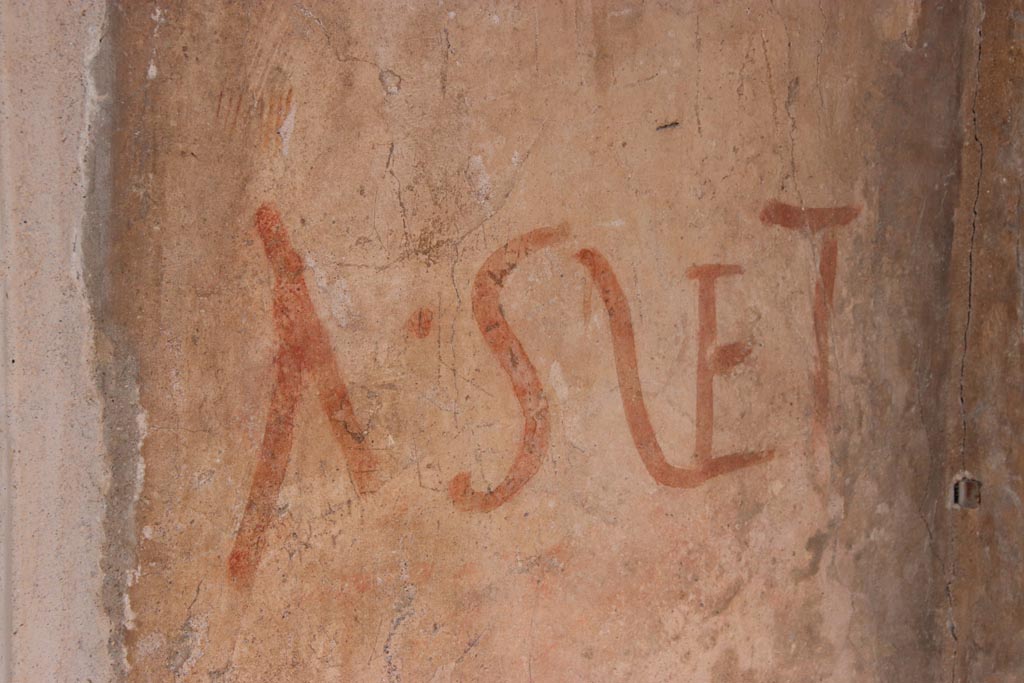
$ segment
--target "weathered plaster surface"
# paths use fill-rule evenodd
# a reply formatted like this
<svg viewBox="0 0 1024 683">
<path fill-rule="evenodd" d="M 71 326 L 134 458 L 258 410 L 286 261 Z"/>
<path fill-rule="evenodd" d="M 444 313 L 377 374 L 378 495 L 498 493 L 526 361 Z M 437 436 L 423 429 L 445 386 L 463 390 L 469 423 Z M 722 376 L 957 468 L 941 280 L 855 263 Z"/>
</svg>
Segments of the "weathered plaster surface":
<svg viewBox="0 0 1024 683">
<path fill-rule="evenodd" d="M 931 492 L 914 485 L 934 469 L 926 456 L 945 415 L 920 405 L 930 363 L 942 387 L 946 346 L 923 343 L 945 320 L 921 289 L 946 297 L 946 255 L 959 176 L 959 40 L 964 18 L 954 11 L 877 12 L 877 7 L 636 3 L 341 7 L 330 4 L 125 6 L 120 13 L 118 189 L 111 262 L 120 282 L 109 308 L 138 358 L 139 400 L 147 425 L 137 471 L 146 473 L 136 517 L 138 565 L 126 591 L 128 663 L 135 677 L 360 678 L 666 679 L 684 670 L 697 680 L 930 677 L 941 667 L 941 566 L 928 549 L 929 503 L 945 499 L 941 476 Z M 707 263 L 734 264 L 744 271 L 717 281 L 720 341 L 750 342 L 752 355 L 714 381 L 714 453 L 773 450 L 775 457 L 687 490 L 663 486 L 646 471 L 629 432 L 602 294 L 571 256 L 584 247 L 598 251 L 615 272 L 631 311 L 640 375 L 659 444 L 677 467 L 691 462 L 697 429 L 698 292 L 688 268 Z M 334 440 L 313 388 L 290 399 L 293 351 L 320 332 L 274 333 L 273 279 L 255 216 L 270 201 L 304 264 L 303 277 L 381 479 L 363 487 L 346 468 L 344 435 Z M 491 253 L 537 227 L 560 225 L 567 235 L 500 277 L 502 312 L 524 346 L 548 406 L 539 420 L 550 435 L 539 469 L 505 504 L 481 513 L 452 502 L 451 484 L 498 487 L 515 453 L 524 416 L 488 344 L 474 280 Z M 828 429 L 815 433 L 815 294 L 824 237 L 764 224 L 760 211 L 772 199 L 802 206 L 854 206 L 860 215 L 838 235 L 838 285 L 830 307 Z M 268 415 L 295 432 L 268 528 L 242 520 Z M 432 328 L 420 339 L 406 324 L 421 309 L 431 310 Z M 284 322 L 309 315 L 305 305 L 282 304 Z"/>
<path fill-rule="evenodd" d="M 0 676 L 11 681 L 104 681 L 113 674 L 106 648 L 110 629 L 101 601 L 104 500 L 108 492 L 102 435 L 101 399 L 93 377 L 93 331 L 83 263 L 83 236 L 93 223 L 93 197 L 105 194 L 93 187 L 97 145 L 107 139 L 100 121 L 104 104 L 93 76 L 104 30 L 106 9 L 102 2 L 50 3 L 4 1 L 0 7 L 0 85 L 0 193 L 3 283 L 2 343 L 3 469 L 0 473 L 3 533 L 3 616 Z"/>
<path fill-rule="evenodd" d="M 964 158 L 965 175 L 957 210 L 957 240 L 954 246 L 958 296 L 954 298 L 959 405 L 950 431 L 954 453 L 948 468 L 968 471 L 983 483 L 981 506 L 970 514 L 956 514 L 947 534 L 951 562 L 947 570 L 949 627 L 953 634 L 952 680 L 1009 682 L 1024 678 L 1024 502 L 1024 439 L 1021 426 L 1024 421 L 1024 255 L 1022 248 L 1022 170 L 1024 166 L 1022 115 L 1024 92 L 1021 64 L 1024 35 L 1024 4 L 1004 1 L 987 3 L 976 14 L 963 70 L 967 88 L 961 115 L 965 125 Z"/>
<path fill-rule="evenodd" d="M 5 355 L 10 454 L 13 620 L 38 601 L 42 616 L 14 629 L 13 666 L 29 680 L 246 681 L 282 680 L 1001 681 L 1022 680 L 1022 374 L 1024 292 L 1020 240 L 1020 3 L 607 1 L 458 3 L 116 2 L 73 19 L 69 9 L 5 5 L 5 58 L 4 155 Z M 953 507 L 950 486 L 963 471 L 983 482 L 980 508 Z M 60 113 L 72 137 L 46 138 L 42 112 Z M 67 171 L 69 192 L 45 196 L 38 189 Z M 54 614 L 78 620 L 52 640 Z M 36 166 L 27 145 L 47 138 Z"/>
</svg>

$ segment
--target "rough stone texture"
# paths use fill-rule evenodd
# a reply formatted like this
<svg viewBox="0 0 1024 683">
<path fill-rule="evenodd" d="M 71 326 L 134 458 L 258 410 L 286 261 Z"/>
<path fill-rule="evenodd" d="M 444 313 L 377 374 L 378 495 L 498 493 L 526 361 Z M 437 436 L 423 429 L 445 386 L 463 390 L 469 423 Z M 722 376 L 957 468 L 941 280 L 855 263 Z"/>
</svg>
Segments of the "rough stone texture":
<svg viewBox="0 0 1024 683">
<path fill-rule="evenodd" d="M 491 2 L 193 2 L 116 2 L 76 23 L 67 7 L 4 16 L 4 27 L 35 27 L 5 45 L 5 76 L 35 58 L 61 77 L 18 72 L 5 92 L 37 79 L 48 87 L 4 111 L 4 165 L 39 177 L 4 183 L 6 281 L 7 409 L 13 509 L 13 624 L 37 600 L 43 612 L 14 633 L 13 680 L 262 681 L 303 680 L 885 681 L 1018 681 L 1024 679 L 1022 563 L 1024 283 L 1021 249 L 1021 2 Z M 71 139 L 48 141 L 51 166 L 30 166 L 27 147 L 62 105 Z M 952 485 L 965 475 L 982 482 L 978 508 L 955 506 Z M 67 198 L 29 194 L 60 173 L 79 174 Z M 9 228 L 36 215 L 55 228 L 42 233 Z M 45 641 L 65 605 L 78 619 Z M 78 430 L 51 445 L 46 425 Z"/>
</svg>

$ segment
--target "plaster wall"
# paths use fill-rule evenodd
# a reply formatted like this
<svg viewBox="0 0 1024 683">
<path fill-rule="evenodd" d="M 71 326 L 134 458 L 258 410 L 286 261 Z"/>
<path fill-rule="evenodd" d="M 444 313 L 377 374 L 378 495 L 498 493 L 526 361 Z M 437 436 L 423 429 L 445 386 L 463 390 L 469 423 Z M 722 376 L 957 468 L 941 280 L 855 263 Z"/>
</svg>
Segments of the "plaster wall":
<svg viewBox="0 0 1024 683">
<path fill-rule="evenodd" d="M 198 0 L 184 3 L 4 4 L 3 199 L 5 440 L 5 665 L 12 680 L 268 680 L 1018 681 L 1021 677 L 1021 363 L 1020 152 L 1019 3 L 801 2 L 233 3 Z M 953 504 L 952 484 L 965 476 L 982 483 L 980 508 Z"/>
</svg>

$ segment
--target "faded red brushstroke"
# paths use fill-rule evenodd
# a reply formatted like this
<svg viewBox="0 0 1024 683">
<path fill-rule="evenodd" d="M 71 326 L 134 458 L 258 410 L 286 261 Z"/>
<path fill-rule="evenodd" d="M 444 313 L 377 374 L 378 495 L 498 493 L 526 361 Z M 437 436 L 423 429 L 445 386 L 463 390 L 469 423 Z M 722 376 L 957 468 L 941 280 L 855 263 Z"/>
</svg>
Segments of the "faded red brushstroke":
<svg viewBox="0 0 1024 683">
<path fill-rule="evenodd" d="M 696 375 L 697 388 L 695 461 L 702 462 L 711 458 L 712 450 L 714 414 L 713 384 L 715 375 L 726 373 L 745 359 L 751 352 L 750 345 L 741 342 L 722 346 L 717 345 L 717 305 L 715 283 L 719 277 L 742 274 L 743 270 L 739 265 L 706 264 L 692 267 L 687 272 L 687 278 L 698 280 L 698 353 Z"/>
<path fill-rule="evenodd" d="M 380 488 L 377 459 L 365 442 L 366 434 L 354 412 L 344 380 L 331 349 L 327 334 L 314 309 L 303 275 L 304 262 L 291 245 L 287 231 L 276 208 L 271 204 L 263 204 L 256 213 L 254 226 L 262 241 L 265 252 L 274 273 L 273 314 L 279 345 L 274 361 L 276 377 L 270 408 L 248 499 L 228 563 L 229 575 L 241 589 L 250 588 L 263 551 L 266 530 L 273 519 L 280 489 L 287 467 L 293 438 L 295 411 L 305 381 L 311 382 L 316 389 L 322 408 L 328 417 L 334 437 L 341 446 L 353 484 L 360 495 Z"/>
<path fill-rule="evenodd" d="M 816 208 L 805 208 L 773 200 L 765 205 L 760 214 L 760 220 L 765 224 L 775 225 L 790 229 L 807 229 L 813 232 L 817 232 L 829 228 L 847 225 L 860 215 L 860 208 L 852 206 Z"/>
<path fill-rule="evenodd" d="M 536 370 L 504 316 L 500 303 L 500 295 L 506 279 L 524 258 L 565 238 L 569 232 L 565 225 L 554 228 L 540 228 L 508 242 L 487 258 L 475 277 L 472 296 L 472 308 L 478 326 L 489 348 L 510 380 L 524 417 L 524 427 L 518 451 L 511 467 L 503 481 L 490 492 L 471 491 L 470 472 L 461 472 L 450 481 L 449 490 L 451 498 L 459 509 L 486 512 L 497 508 L 518 492 L 537 472 L 549 447 L 549 424 L 548 403 Z"/>
<path fill-rule="evenodd" d="M 713 426 L 713 377 L 726 371 L 742 361 L 749 353 L 749 346 L 738 344 L 716 346 L 715 294 L 714 283 L 716 278 L 741 272 L 738 266 L 712 265 L 691 269 L 690 276 L 698 279 L 699 343 L 697 402 L 697 434 L 695 452 L 696 468 L 682 468 L 669 464 L 656 437 L 645 403 L 637 365 L 635 338 L 628 301 L 608 261 L 597 251 L 585 248 L 575 256 L 588 270 L 599 291 L 608 314 L 611 331 L 613 352 L 621 398 L 631 434 L 642 461 L 649 473 L 659 484 L 680 488 L 692 488 L 720 475 L 767 461 L 775 455 L 772 451 L 747 452 L 711 457 Z"/>
<path fill-rule="evenodd" d="M 765 205 L 760 214 L 761 221 L 767 225 L 776 225 L 789 229 L 808 229 L 812 232 L 825 231 L 817 256 L 819 265 L 819 276 L 815 286 L 813 306 L 813 323 L 816 347 L 816 364 L 813 382 L 813 439 L 816 445 L 821 445 L 824 440 L 830 417 L 830 384 L 828 359 L 829 355 L 831 313 L 834 296 L 838 254 L 838 241 L 834 230 L 827 230 L 847 225 L 860 215 L 861 208 L 853 206 L 826 208 L 803 208 L 772 200 Z"/>
<path fill-rule="evenodd" d="M 411 315 L 406 324 L 406 330 L 419 339 L 423 339 L 429 336 L 432 328 L 433 314 L 431 309 L 426 307 L 417 310 Z"/>
</svg>

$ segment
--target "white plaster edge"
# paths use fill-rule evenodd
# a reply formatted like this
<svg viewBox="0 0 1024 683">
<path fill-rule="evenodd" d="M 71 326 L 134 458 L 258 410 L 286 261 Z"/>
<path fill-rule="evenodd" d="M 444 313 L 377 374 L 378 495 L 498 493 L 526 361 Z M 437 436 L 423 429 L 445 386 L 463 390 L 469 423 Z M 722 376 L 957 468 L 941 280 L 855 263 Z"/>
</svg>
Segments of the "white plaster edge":
<svg viewBox="0 0 1024 683">
<path fill-rule="evenodd" d="M 92 418 L 102 404 L 91 370 L 95 359 L 91 307 L 84 276 L 82 237 L 86 222 L 90 182 L 89 151 L 94 139 L 94 124 L 100 112 L 92 68 L 106 31 L 109 10 L 105 0 L 54 6 L 36 13 L 34 30 L 60 30 L 66 33 L 63 50 L 50 50 L 42 43 L 25 52 L 24 17 L 9 0 L 0 0 L 0 321 L 0 577 L 0 683 L 29 680 L 32 664 L 44 663 L 45 670 L 96 683 L 113 679 L 109 663 L 94 646 L 106 640 L 106 619 L 98 599 L 102 578 L 96 558 L 72 555 L 80 564 L 57 568 L 47 577 L 19 577 L 16 571 L 17 533 L 16 521 L 26 505 L 35 506 L 40 493 L 31 490 L 20 496 L 14 457 L 25 460 L 42 455 L 64 468 L 58 476 L 79 476 L 75 490 L 53 490 L 51 500 L 57 508 L 82 505 L 81 529 L 70 529 L 62 517 L 55 517 L 38 544 L 59 543 L 60 534 L 102 534 L 102 516 L 84 512 L 96 504 L 92 494 L 105 495 L 109 482 L 94 477 L 104 471 L 102 439 L 90 441 L 89 432 L 78 431 L 81 425 L 91 425 L 99 432 L 101 420 Z M 23 420 L 14 383 L 18 381 L 11 358 L 27 356 L 53 329 L 24 315 L 24 297 L 13 289 L 21 279 L 40 287 L 73 328 L 62 347 L 73 361 L 65 366 L 60 357 L 48 362 L 55 376 L 66 382 L 66 395 L 54 398 L 55 414 L 84 407 L 75 424 L 59 421 L 52 437 L 56 450 L 42 454 L 23 442 L 38 426 Z M 42 65 L 54 76 L 39 88 L 59 88 L 57 98 L 80 112 L 80 117 L 65 118 L 46 140 L 17 130 L 17 121 L 24 116 L 25 82 L 28 77 L 19 66 L 23 60 Z M 41 583 L 57 597 L 67 593 L 84 597 L 64 606 L 66 620 L 53 610 L 19 615 L 15 596 L 32 582 Z M 12 181 L 27 162 L 14 152 L 30 145 L 53 157 L 68 174 L 50 178 L 45 187 L 30 179 L 17 186 Z M 18 643 L 16 621 L 50 625 L 56 657 L 19 662 L 25 655 Z M 53 224 L 30 217 L 45 228 L 38 243 L 21 235 L 19 207 L 29 195 L 41 196 L 62 220 Z M 42 258 L 53 268 L 65 268 L 66 278 L 36 280 L 26 268 Z M 68 452 L 78 454 L 70 465 L 60 459 Z M 82 88 L 66 88 L 77 80 Z M 49 510 L 39 510 L 44 520 Z"/>
<path fill-rule="evenodd" d="M 11 519 L 13 511 L 10 488 L 12 447 L 8 401 L 9 367 L 7 324 L 9 317 L 8 290 L 11 218 L 7 183 L 0 181 L 0 367 L 0 428 L 2 443 L 0 457 L 0 648 L 0 682 L 10 683 L 12 672 L 12 630 L 13 626 L 11 606 L 12 576 L 12 555 L 11 551 L 12 531 Z M 10 79 L 0 77 L 0 179 L 10 177 L 9 140 L 7 121 L 10 98 Z M 6 2 L 0 2 L 0 68 L 6 65 Z"/>
</svg>

